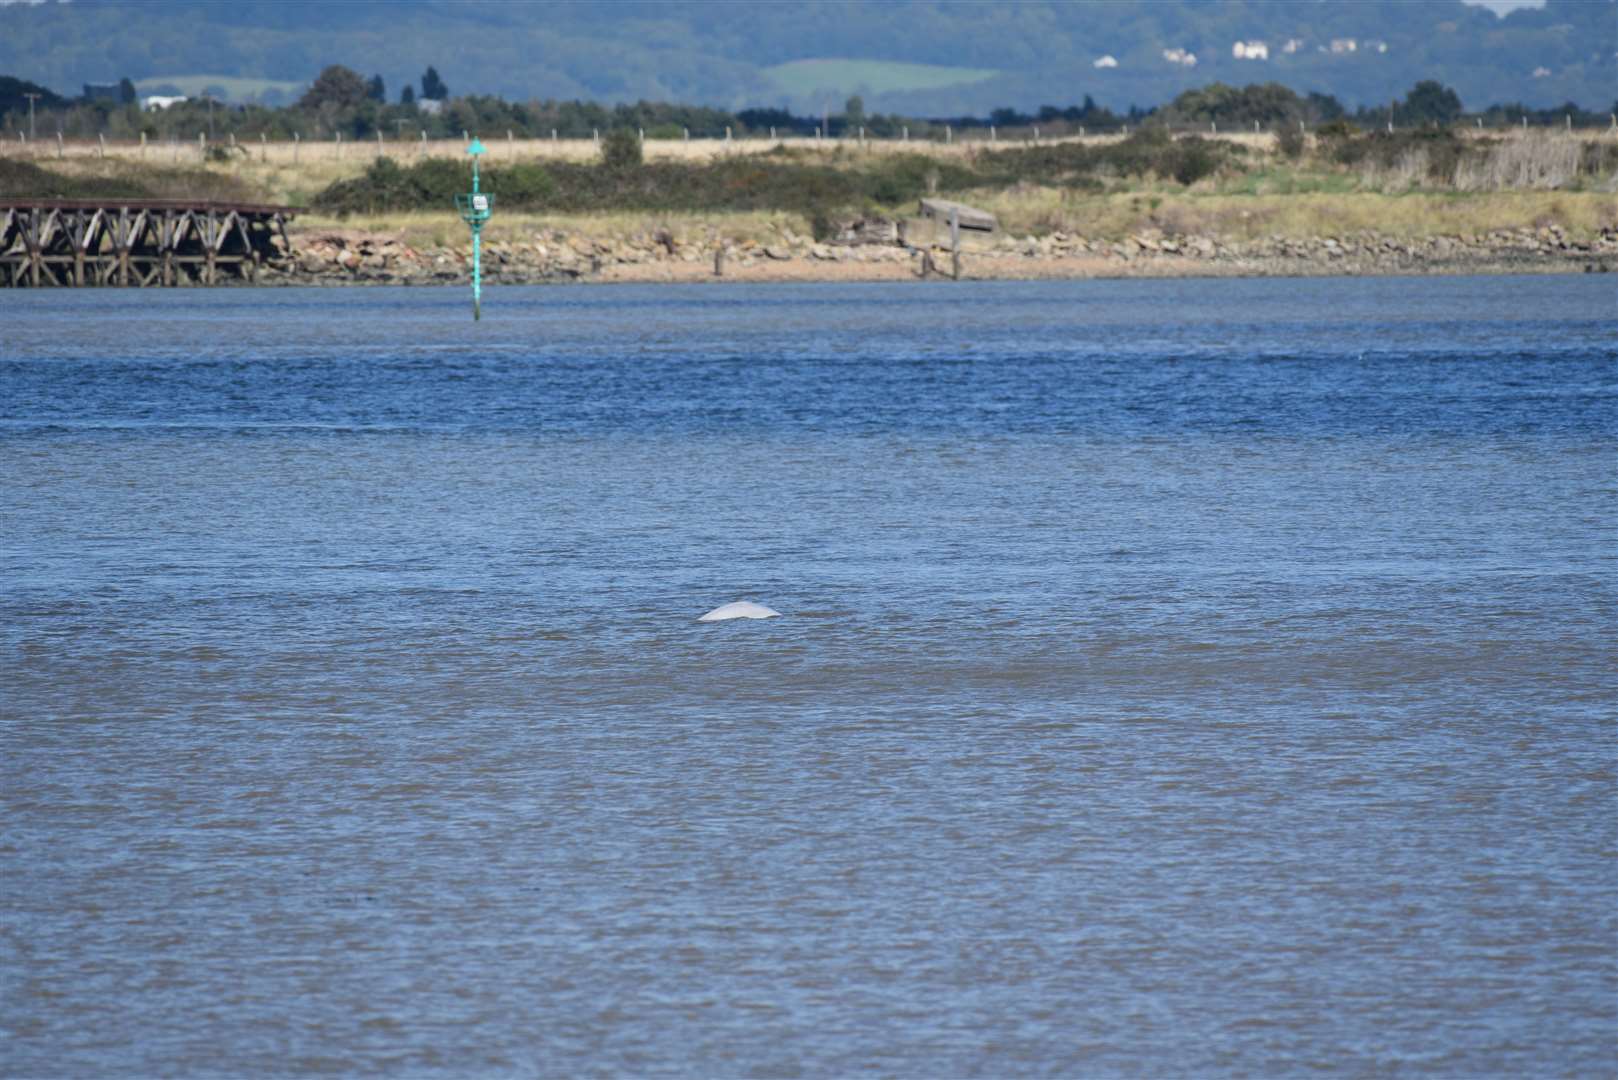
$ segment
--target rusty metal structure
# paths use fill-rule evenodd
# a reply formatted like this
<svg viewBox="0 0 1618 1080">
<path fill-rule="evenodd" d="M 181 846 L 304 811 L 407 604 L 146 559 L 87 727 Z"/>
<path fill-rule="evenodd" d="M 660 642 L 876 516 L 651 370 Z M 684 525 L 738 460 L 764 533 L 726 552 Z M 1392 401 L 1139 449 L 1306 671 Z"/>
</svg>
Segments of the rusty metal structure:
<svg viewBox="0 0 1618 1080">
<path fill-rule="evenodd" d="M 284 224 L 297 213 L 292 207 L 167 200 L 108 200 L 8 199 L 0 195 L 0 286 L 24 287 L 213 285 L 232 280 L 253 282 L 262 263 L 290 250 Z"/>
</svg>

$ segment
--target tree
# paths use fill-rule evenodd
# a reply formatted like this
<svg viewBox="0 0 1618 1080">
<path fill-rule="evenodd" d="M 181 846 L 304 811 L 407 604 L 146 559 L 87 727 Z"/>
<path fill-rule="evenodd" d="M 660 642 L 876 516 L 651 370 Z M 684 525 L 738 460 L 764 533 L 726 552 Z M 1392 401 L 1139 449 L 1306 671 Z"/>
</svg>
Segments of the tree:
<svg viewBox="0 0 1618 1080">
<path fill-rule="evenodd" d="M 342 110 L 353 108 L 368 98 L 367 82 L 358 73 L 341 65 L 331 65 L 322 71 L 310 88 L 299 101 L 300 107 L 313 110 L 329 105 Z"/>
<path fill-rule="evenodd" d="M 400 100 L 400 105 L 413 106 L 415 102 L 415 95 L 413 87 L 408 83 L 401 89 Z"/>
<path fill-rule="evenodd" d="M 861 96 L 856 94 L 846 100 L 844 114 L 845 123 L 849 129 L 855 129 L 865 124 L 866 117 L 864 104 Z"/>
<path fill-rule="evenodd" d="M 138 97 L 136 88 L 131 79 L 124 77 L 119 81 L 119 99 L 121 104 L 128 105 L 136 103 Z"/>
<path fill-rule="evenodd" d="M 1445 128 L 1458 120 L 1463 111 L 1462 104 L 1456 92 L 1434 80 L 1424 80 L 1415 85 L 1402 103 L 1394 108 L 1394 123 L 1403 126 L 1427 126 L 1432 123 Z"/>
<path fill-rule="evenodd" d="M 421 78 L 421 98 L 431 100 L 443 100 L 449 97 L 448 89 L 433 66 L 429 66 Z"/>
<path fill-rule="evenodd" d="M 370 100 L 381 102 L 386 102 L 385 87 L 383 77 L 379 74 L 375 74 L 369 81 L 367 85 L 367 95 Z"/>
</svg>

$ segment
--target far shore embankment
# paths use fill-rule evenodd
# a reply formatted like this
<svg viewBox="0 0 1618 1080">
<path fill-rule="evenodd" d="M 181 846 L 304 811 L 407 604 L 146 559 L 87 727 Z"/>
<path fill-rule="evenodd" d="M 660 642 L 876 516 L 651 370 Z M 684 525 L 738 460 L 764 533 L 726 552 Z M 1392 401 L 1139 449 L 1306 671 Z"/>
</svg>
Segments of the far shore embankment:
<svg viewBox="0 0 1618 1080">
<path fill-rule="evenodd" d="M 1113 240 L 1064 232 L 974 242 L 960 257 L 960 279 L 971 280 L 1461 274 L 1618 272 L 1618 226 L 1577 238 L 1556 224 L 1477 233 L 1403 238 L 1366 231 L 1336 235 L 1272 236 L 1249 240 L 1144 230 Z M 954 263 L 944 245 L 821 242 L 784 227 L 775 237 L 729 239 L 712 230 L 685 233 L 650 225 L 620 233 L 536 227 L 520 239 L 510 237 L 483 245 L 482 276 L 489 285 L 576 282 L 851 282 L 952 278 Z M 293 232 L 291 255 L 265 268 L 263 283 L 306 285 L 432 285 L 466 281 L 471 273 L 470 244 L 416 245 L 403 232 L 316 226 Z"/>
</svg>

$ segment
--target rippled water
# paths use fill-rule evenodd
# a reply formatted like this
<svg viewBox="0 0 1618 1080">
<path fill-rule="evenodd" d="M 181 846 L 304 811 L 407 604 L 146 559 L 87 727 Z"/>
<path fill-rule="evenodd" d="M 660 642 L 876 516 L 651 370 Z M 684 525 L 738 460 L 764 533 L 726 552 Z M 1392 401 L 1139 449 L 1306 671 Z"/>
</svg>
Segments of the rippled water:
<svg viewBox="0 0 1618 1080">
<path fill-rule="evenodd" d="M 1618 304 L 1598 277 L 1018 284 L 496 289 L 475 326 L 461 290 L 16 292 L 0 298 L 0 1073 L 35 1075 L 350 1073 L 800 1075 L 1610 1075 L 1618 1026 L 1618 648 Z M 697 624 L 704 610 L 741 598 L 772 605 L 781 619 Z"/>
</svg>

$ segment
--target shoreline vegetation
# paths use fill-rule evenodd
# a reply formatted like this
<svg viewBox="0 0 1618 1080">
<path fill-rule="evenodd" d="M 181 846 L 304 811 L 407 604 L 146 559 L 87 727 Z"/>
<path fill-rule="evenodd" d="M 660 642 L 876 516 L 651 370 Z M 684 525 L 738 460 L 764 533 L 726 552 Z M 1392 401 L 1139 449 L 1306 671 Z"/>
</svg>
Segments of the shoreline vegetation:
<svg viewBox="0 0 1618 1080">
<path fill-rule="evenodd" d="M 1310 133 L 1172 134 L 1164 129 L 999 144 L 837 140 L 704 140 L 657 143 L 620 130 L 601 140 L 491 140 L 481 186 L 497 199 L 483 244 L 485 282 L 896 280 L 952 271 L 947 229 L 917 217 L 919 199 L 938 196 L 990 211 L 999 225 L 993 234 L 965 234 L 960 275 L 969 279 L 1360 274 L 1579 272 L 1618 270 L 1618 135 L 1608 132 L 1421 130 L 1368 133 L 1341 123 Z M 470 183 L 461 143 L 303 146 L 270 144 L 181 148 L 97 144 L 0 149 L 0 198 L 179 198 L 282 203 L 300 208 L 288 249 L 264 268 L 260 281 L 273 284 L 433 284 L 467 280 L 471 242 L 451 200 Z"/>
</svg>

